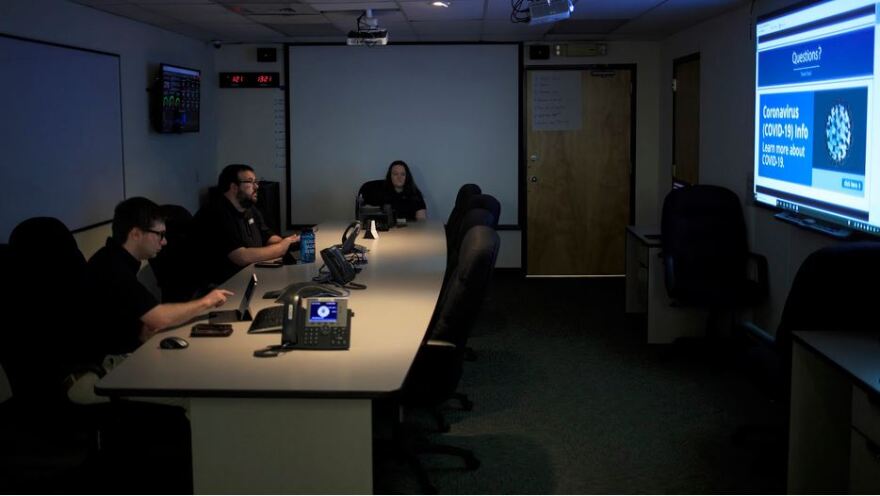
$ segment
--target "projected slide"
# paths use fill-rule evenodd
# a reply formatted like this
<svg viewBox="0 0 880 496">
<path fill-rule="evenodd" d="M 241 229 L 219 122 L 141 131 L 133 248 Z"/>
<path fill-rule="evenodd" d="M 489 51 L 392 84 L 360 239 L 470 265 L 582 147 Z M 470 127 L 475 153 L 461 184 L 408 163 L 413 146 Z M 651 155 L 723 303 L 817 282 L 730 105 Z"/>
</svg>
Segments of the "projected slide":
<svg viewBox="0 0 880 496">
<path fill-rule="evenodd" d="M 778 16 L 760 19 L 757 26 L 755 136 L 755 196 L 758 201 L 868 232 L 880 232 L 880 204 L 875 197 L 880 196 L 880 169 L 873 151 L 874 116 L 879 115 L 874 103 L 875 71 L 877 55 L 875 0 L 836 0 L 818 3 Z"/>
</svg>

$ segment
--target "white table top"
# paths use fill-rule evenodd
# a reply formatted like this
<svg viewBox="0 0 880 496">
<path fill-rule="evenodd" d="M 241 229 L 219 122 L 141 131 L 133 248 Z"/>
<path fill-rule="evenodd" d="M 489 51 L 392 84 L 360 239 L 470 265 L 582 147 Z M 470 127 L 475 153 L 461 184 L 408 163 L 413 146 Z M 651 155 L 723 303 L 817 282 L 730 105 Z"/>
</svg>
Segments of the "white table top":
<svg viewBox="0 0 880 496">
<path fill-rule="evenodd" d="M 831 362 L 837 367 L 863 385 L 867 391 L 876 395 L 880 393 L 880 332 L 811 331 L 793 332 L 794 339 L 812 349 Z"/>
<path fill-rule="evenodd" d="M 370 397 L 392 392 L 400 388 L 428 326 L 441 288 L 446 259 L 445 233 L 441 222 L 421 222 L 379 233 L 379 240 L 357 239 L 358 244 L 369 248 L 368 261 L 354 281 L 369 286 L 364 290 L 352 290 L 348 306 L 354 313 L 351 328 L 351 346 L 349 350 L 293 350 L 273 358 L 254 358 L 253 351 L 280 342 L 280 333 L 246 334 L 250 322 L 234 323 L 234 333 L 228 337 L 190 338 L 190 325 L 155 335 L 118 367 L 97 383 L 96 391 L 103 395 L 221 397 Z M 245 268 L 221 287 L 237 292 L 222 309 L 237 309 L 248 278 L 255 271 L 259 281 L 250 307 L 253 314 L 265 307 L 278 304 L 261 297 L 266 291 L 280 289 L 290 283 L 311 280 L 321 264 L 320 249 L 339 242 L 344 225 L 320 226 L 316 233 L 316 263 L 275 268 Z M 158 342 L 170 335 L 182 336 L 190 342 L 189 347 L 179 350 L 162 350 Z"/>
</svg>

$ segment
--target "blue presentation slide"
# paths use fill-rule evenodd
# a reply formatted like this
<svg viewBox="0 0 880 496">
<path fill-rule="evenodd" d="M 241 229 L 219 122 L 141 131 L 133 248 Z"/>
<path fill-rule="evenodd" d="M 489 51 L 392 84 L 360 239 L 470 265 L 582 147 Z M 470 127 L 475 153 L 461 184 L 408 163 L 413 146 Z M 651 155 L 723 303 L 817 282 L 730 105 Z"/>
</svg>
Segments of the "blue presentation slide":
<svg viewBox="0 0 880 496">
<path fill-rule="evenodd" d="M 768 94 L 760 95 L 758 176 L 860 196 L 864 193 L 865 157 L 867 133 L 867 87 L 834 90 Z"/>
<path fill-rule="evenodd" d="M 760 52 L 758 58 L 759 71 L 758 76 L 758 87 L 834 80 L 849 77 L 873 75 L 874 53 L 874 28 L 870 27 L 837 35 Z"/>
</svg>

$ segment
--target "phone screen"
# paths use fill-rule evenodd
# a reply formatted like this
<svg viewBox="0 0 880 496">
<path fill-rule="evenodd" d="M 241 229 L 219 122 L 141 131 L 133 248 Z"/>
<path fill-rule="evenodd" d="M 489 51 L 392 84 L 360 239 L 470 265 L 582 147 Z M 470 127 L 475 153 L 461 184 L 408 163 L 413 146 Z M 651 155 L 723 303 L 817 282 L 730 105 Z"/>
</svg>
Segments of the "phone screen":
<svg viewBox="0 0 880 496">
<path fill-rule="evenodd" d="M 314 323 L 333 323 L 337 322 L 337 314 L 338 310 L 336 301 L 310 301 L 309 318 L 309 322 Z"/>
</svg>

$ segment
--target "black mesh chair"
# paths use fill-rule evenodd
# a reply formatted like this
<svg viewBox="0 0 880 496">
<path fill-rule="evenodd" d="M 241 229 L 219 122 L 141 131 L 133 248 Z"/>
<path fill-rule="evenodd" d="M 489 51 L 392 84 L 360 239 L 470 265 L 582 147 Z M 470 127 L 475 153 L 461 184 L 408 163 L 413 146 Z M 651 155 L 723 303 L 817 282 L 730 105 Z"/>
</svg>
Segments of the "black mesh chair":
<svg viewBox="0 0 880 496">
<path fill-rule="evenodd" d="M 453 241 L 451 238 L 458 234 L 460 222 L 466 212 L 471 197 L 481 193 L 481 188 L 475 184 L 469 183 L 461 186 L 457 194 L 453 209 L 450 213 L 445 226 L 447 241 L 447 253 L 453 247 Z"/>
<path fill-rule="evenodd" d="M 89 359 L 87 352 L 89 340 L 87 332 L 81 328 L 85 306 L 84 294 L 85 260 L 69 230 L 59 219 L 37 216 L 22 222 L 10 233 L 9 244 L 0 251 L 3 268 L 3 306 L 5 321 L 0 332 L 0 361 L 9 381 L 12 397 L 0 406 L 0 482 L 0 493 L 5 483 L 34 492 L 95 492 L 91 469 L 97 458 L 99 434 L 92 408 L 73 405 L 67 400 L 65 378 Z"/>
<path fill-rule="evenodd" d="M 15 397 L 19 400 L 56 402 L 65 397 L 62 381 L 84 358 L 87 333 L 78 327 L 82 322 L 81 315 L 85 308 L 84 295 L 86 262 L 72 234 L 59 219 L 48 217 L 36 217 L 25 220 L 15 227 L 9 238 L 9 255 L 12 266 L 4 276 L 4 284 L 9 290 L 7 302 L 16 309 L 8 313 L 9 319 L 0 333 L 0 355 Z M 32 355 L 39 349 L 39 360 Z"/>
<path fill-rule="evenodd" d="M 880 278 L 880 242 L 857 242 L 826 247 L 815 251 L 804 260 L 797 272 L 787 298 L 773 344 L 776 365 L 771 372 L 776 379 L 782 402 L 787 405 L 790 382 L 792 343 L 792 332 L 816 330 L 829 331 L 876 331 L 877 326 L 869 310 L 877 303 L 876 293 L 863 288 L 871 288 Z"/>
<path fill-rule="evenodd" d="M 429 408 L 436 412 L 439 406 L 454 395 L 462 373 L 463 351 L 487 291 L 491 273 L 494 267 L 500 242 L 497 234 L 491 227 L 476 226 L 469 229 L 463 240 L 459 264 L 450 278 L 448 290 L 438 303 L 433 323 L 427 331 L 425 340 L 418 353 L 399 393 L 398 399 L 404 407 Z M 479 462 L 470 451 L 455 447 L 427 443 L 421 436 L 411 436 L 404 444 L 408 460 L 416 472 L 420 483 L 425 491 L 431 493 L 436 492 L 416 456 L 419 453 L 439 453 L 463 457 L 467 468 L 474 469 L 479 466 Z"/>
<path fill-rule="evenodd" d="M 385 180 L 372 180 L 363 183 L 359 189 L 358 194 L 359 197 L 363 198 L 363 203 L 366 205 L 382 206 L 385 201 L 384 191 L 385 185 Z"/>
<path fill-rule="evenodd" d="M 167 244 L 162 249 L 156 257 L 150 259 L 149 263 L 161 290 L 163 302 L 185 302 L 191 300 L 202 284 L 201 278 L 198 270 L 197 255 L 195 246 L 193 217 L 187 209 L 178 205 L 161 205 L 160 210 L 165 220 Z"/>
<path fill-rule="evenodd" d="M 763 300 L 767 291 L 767 263 L 765 257 L 749 252 L 745 222 L 739 200 L 735 193 L 723 187 L 710 185 L 694 185 L 671 191 L 665 199 L 662 213 L 661 236 L 666 288 L 674 305 L 707 308 L 713 316 L 719 312 L 756 304 Z M 751 272 L 756 272 L 756 278 L 751 277 Z"/>
<path fill-rule="evenodd" d="M 477 208 L 481 208 L 489 211 L 492 215 L 494 219 L 493 228 L 497 229 L 501 213 L 501 206 L 499 201 L 493 196 L 486 194 L 477 194 L 479 195 L 474 195 L 469 199 L 467 209 L 468 211 Z"/>
</svg>

